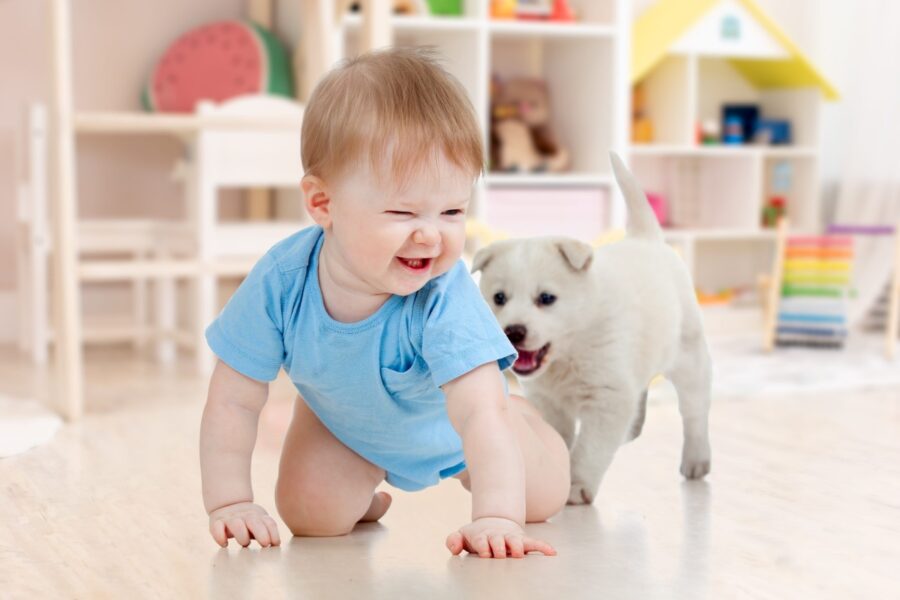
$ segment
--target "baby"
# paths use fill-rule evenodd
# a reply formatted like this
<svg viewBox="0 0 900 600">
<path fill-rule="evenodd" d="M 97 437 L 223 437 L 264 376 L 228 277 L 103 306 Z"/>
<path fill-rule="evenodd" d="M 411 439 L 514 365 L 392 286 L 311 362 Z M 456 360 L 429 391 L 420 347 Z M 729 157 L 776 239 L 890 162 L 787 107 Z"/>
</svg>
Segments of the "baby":
<svg viewBox="0 0 900 600">
<path fill-rule="evenodd" d="M 201 424 L 200 443 L 203 497 L 212 536 L 223 548 L 231 537 L 246 548 L 254 538 L 262 547 L 280 544 L 276 522 L 254 500 L 249 473 L 259 414 L 267 398 L 269 384 L 282 366 L 300 393 L 284 442 L 275 494 L 278 513 L 294 536 L 337 536 L 349 533 L 357 523 L 379 520 L 390 507 L 391 495 L 374 489 L 383 481 L 402 490 L 419 490 L 455 476 L 472 495 L 472 522 L 449 535 L 445 543 L 453 555 L 465 550 L 483 557 L 520 557 L 531 551 L 556 554 L 550 544 L 524 535 L 523 523 L 543 521 L 563 508 L 570 491 L 569 456 L 563 440 L 522 397 L 507 394 L 502 373 L 517 357 L 460 259 L 465 239 L 465 221 L 474 183 L 483 168 L 482 139 L 473 109 L 459 83 L 424 49 L 391 49 L 363 55 L 334 69 L 317 85 L 307 106 L 302 127 L 303 192 L 306 208 L 316 224 L 276 244 L 254 267 L 205 335 L 217 359 Z"/>
</svg>

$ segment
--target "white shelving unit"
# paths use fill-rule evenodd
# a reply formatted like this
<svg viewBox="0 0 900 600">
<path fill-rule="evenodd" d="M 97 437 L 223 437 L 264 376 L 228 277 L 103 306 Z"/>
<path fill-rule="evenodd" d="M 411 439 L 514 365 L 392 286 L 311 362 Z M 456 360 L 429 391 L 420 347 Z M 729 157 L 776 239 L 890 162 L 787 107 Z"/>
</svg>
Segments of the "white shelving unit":
<svg viewBox="0 0 900 600">
<path fill-rule="evenodd" d="M 673 0 L 662 0 L 639 18 L 633 33 L 635 41 L 632 82 L 642 86 L 645 114 L 652 120 L 653 142 L 631 145 L 632 168 L 647 190 L 660 194 L 667 200 L 670 218 L 666 238 L 681 249 L 699 287 L 708 291 L 729 287 L 752 286 L 758 273 L 765 271 L 772 262 L 774 231 L 762 227 L 762 211 L 773 192 L 772 185 L 775 166 L 786 161 L 790 175 L 790 188 L 777 194 L 787 198 L 787 213 L 795 229 L 812 232 L 820 227 L 819 147 L 819 119 L 823 93 L 837 96 L 779 28 L 752 1 L 728 0 L 688 8 Z M 760 108 L 760 117 L 790 120 L 792 133 L 791 145 L 701 145 L 697 139 L 696 126 L 709 119 L 721 124 L 723 104 L 754 104 Z"/>
<path fill-rule="evenodd" d="M 512 234 L 565 233 L 592 240 L 611 226 L 621 226 L 625 219 L 609 166 L 608 153 L 611 149 L 627 155 L 630 90 L 628 82 L 628 60 L 631 20 L 628 0 L 574 0 L 570 3 L 580 19 L 574 23 L 534 22 L 490 19 L 489 0 L 466 0 L 463 17 L 422 17 L 392 16 L 390 20 L 395 45 L 433 45 L 446 60 L 446 67 L 465 87 L 476 109 L 488 148 L 490 125 L 489 83 L 494 73 L 505 79 L 522 76 L 546 80 L 550 94 L 553 129 L 560 144 L 567 148 L 573 161 L 568 172 L 547 174 L 489 172 L 480 183 L 476 196 L 475 215 L 492 227 Z M 352 56 L 358 49 L 361 27 L 358 15 L 347 15 L 341 22 L 340 52 Z"/>
</svg>

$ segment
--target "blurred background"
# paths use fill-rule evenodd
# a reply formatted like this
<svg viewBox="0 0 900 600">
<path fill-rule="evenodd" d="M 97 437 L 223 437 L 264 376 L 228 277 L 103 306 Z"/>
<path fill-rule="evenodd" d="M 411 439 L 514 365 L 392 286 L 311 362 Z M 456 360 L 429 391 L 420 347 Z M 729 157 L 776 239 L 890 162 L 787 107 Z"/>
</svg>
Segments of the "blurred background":
<svg viewBox="0 0 900 600">
<path fill-rule="evenodd" d="M 523 593 L 529 597 L 717 597 L 881 597 L 896 593 L 900 361 L 896 353 L 900 296 L 900 77 L 900 2 L 891 0 L 236 0 L 0 0 L 0 530 L 0 578 L 15 597 L 119 597 L 126 591 L 159 597 L 261 595 L 304 589 L 311 597 L 407 597 L 414 588 L 433 598 Z M 557 544 L 561 559 L 529 559 L 499 571 L 448 557 L 441 541 L 469 516 L 470 496 L 453 482 L 412 495 L 390 488 L 396 503 L 384 519 L 338 539 L 293 539 L 276 551 L 219 550 L 206 534 L 196 444 L 213 359 L 202 333 L 263 251 L 309 223 L 300 201 L 300 130 L 305 100 L 322 74 L 343 57 L 391 44 L 433 45 L 468 93 L 482 127 L 488 163 L 474 193 L 466 254 L 504 237 L 565 233 L 599 246 L 619 240 L 627 219 L 612 176 L 607 152 L 616 150 L 637 174 L 667 238 L 692 272 L 713 358 L 712 473 L 706 481 L 685 482 L 676 476 L 682 429 L 673 391 L 665 380 L 652 383 L 642 438 L 620 448 L 593 507 L 568 509 L 532 530 Z M 297 394 L 284 372 L 270 387 L 253 459 L 254 500 L 276 516 L 273 494 L 282 440 Z"/>
<path fill-rule="evenodd" d="M 201 333 L 257 257 L 276 241 L 309 223 L 299 201 L 299 131 L 304 101 L 318 77 L 339 59 L 385 43 L 435 45 L 469 94 L 484 130 L 491 163 L 476 190 L 469 249 L 509 236 L 563 233 L 600 245 L 615 242 L 626 219 L 610 173 L 607 151 L 619 151 L 640 178 L 669 241 L 682 254 L 693 275 L 720 365 L 741 364 L 734 374 L 723 368 L 718 383 L 735 392 L 752 380 L 790 387 L 894 381 L 891 283 L 897 262 L 896 222 L 900 219 L 900 156 L 896 149 L 900 92 L 894 61 L 900 50 L 892 30 L 900 21 L 897 4 L 884 1 L 603 0 L 533 1 L 443 0 L 362 3 L 277 0 L 219 0 L 132 2 L 3 0 L 0 4 L 0 73 L 0 339 L 7 361 L 59 365 L 51 379 L 66 382 L 57 409 L 79 415 L 84 402 L 82 369 L 94 348 L 107 347 L 138 360 L 185 364 L 204 374 L 212 363 Z M 825 360 L 831 376 L 799 375 Z"/>
</svg>

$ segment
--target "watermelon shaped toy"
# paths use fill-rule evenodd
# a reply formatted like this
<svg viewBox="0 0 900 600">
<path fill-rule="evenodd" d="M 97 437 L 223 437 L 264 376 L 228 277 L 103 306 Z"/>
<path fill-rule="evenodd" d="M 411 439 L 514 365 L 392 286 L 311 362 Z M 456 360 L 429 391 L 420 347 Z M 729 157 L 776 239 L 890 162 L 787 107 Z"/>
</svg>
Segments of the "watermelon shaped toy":
<svg viewBox="0 0 900 600">
<path fill-rule="evenodd" d="M 269 94 L 293 97 L 292 74 L 286 51 L 271 32 L 250 21 L 228 20 L 209 24 L 190 31 L 178 38 L 166 51 L 155 67 L 149 81 L 142 94 L 142 103 L 147 111 L 189 113 L 194 111 L 195 105 L 200 100 L 222 101 L 236 96 L 248 94 Z"/>
</svg>

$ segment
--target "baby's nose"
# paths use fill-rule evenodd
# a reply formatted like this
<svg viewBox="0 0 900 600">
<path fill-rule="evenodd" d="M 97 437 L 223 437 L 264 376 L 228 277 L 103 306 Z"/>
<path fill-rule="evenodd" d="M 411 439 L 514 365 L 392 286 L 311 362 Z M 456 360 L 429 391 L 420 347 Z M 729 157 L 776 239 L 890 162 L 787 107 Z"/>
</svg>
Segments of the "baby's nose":
<svg viewBox="0 0 900 600">
<path fill-rule="evenodd" d="M 415 231 L 413 235 L 413 241 L 417 244 L 432 246 L 437 244 L 440 240 L 440 235 L 438 231 L 434 226 L 428 225 L 424 225 Z"/>
</svg>

